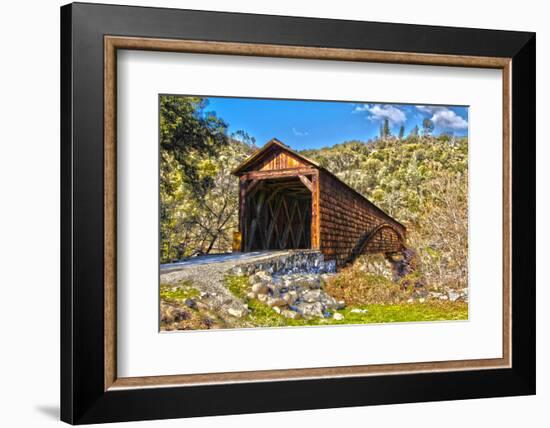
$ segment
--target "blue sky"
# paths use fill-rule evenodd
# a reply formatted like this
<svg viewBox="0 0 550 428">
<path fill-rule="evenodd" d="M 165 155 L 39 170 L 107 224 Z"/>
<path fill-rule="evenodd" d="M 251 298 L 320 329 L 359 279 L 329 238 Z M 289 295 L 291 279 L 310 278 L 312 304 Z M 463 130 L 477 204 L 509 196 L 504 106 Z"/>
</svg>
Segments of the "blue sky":
<svg viewBox="0 0 550 428">
<path fill-rule="evenodd" d="M 261 146 L 274 137 L 297 150 L 325 147 L 351 140 L 360 140 L 365 141 L 378 135 L 381 123 L 386 117 L 389 121 L 393 134 L 397 135 L 401 125 L 405 125 L 405 136 L 417 124 L 421 130 L 424 118 L 430 118 L 435 124 L 435 135 L 445 132 L 451 132 L 458 136 L 468 135 L 468 107 L 394 104 L 288 100 L 241 98 L 208 97 L 209 103 L 204 111 L 214 111 L 229 124 L 229 134 L 243 129 L 256 139 L 256 145 Z"/>
</svg>

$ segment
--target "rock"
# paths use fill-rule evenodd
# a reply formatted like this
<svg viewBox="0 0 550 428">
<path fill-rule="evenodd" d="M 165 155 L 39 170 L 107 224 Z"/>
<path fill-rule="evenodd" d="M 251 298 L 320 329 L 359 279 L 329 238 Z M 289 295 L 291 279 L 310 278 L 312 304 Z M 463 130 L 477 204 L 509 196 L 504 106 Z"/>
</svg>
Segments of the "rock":
<svg viewBox="0 0 550 428">
<path fill-rule="evenodd" d="M 297 297 L 297 292 L 294 290 L 292 290 L 287 293 L 281 296 L 287 303 L 287 304 L 291 305 L 296 301 Z"/>
<path fill-rule="evenodd" d="M 351 313 L 366 313 L 369 311 L 366 309 L 355 308 L 350 310 Z"/>
<path fill-rule="evenodd" d="M 285 299 L 278 297 L 274 297 L 276 298 L 268 298 L 266 302 L 268 306 L 272 307 L 279 306 L 287 306 L 288 304 Z"/>
<path fill-rule="evenodd" d="M 208 304 L 201 301 L 197 301 L 196 304 L 198 310 L 209 310 L 210 308 L 210 306 Z"/>
<path fill-rule="evenodd" d="M 190 298 L 187 298 L 184 303 L 185 303 L 186 306 L 192 309 L 197 309 L 197 305 L 196 301 Z"/>
<path fill-rule="evenodd" d="M 450 301 L 453 302 L 459 299 L 460 295 L 456 292 L 452 290 L 450 292 L 449 290 L 447 294 Z"/>
<path fill-rule="evenodd" d="M 418 302 L 423 303 L 424 303 L 426 299 L 424 298 L 420 298 L 419 297 Z"/>
<path fill-rule="evenodd" d="M 302 303 L 296 306 L 299 313 L 303 316 L 307 318 L 312 317 L 323 317 L 323 306 L 319 301 L 314 303 Z"/>
<path fill-rule="evenodd" d="M 260 302 L 265 303 L 269 298 L 270 297 L 266 294 L 259 294 L 257 297 Z"/>
<path fill-rule="evenodd" d="M 344 319 L 344 315 L 340 313 L 334 313 L 333 315 L 333 319 L 339 321 L 343 320 Z"/>
<path fill-rule="evenodd" d="M 321 296 L 321 292 L 320 288 L 315 290 L 310 290 L 305 292 L 301 297 L 303 301 L 310 303 L 316 302 L 320 300 L 322 295 Z"/>
<path fill-rule="evenodd" d="M 413 303 L 414 301 L 414 299 L 413 298 L 409 298 L 407 301 L 407 303 Z"/>
<path fill-rule="evenodd" d="M 426 298 L 429 294 L 429 292 L 423 289 L 419 289 L 414 292 L 412 296 L 415 298 Z"/>
<path fill-rule="evenodd" d="M 254 284 L 258 283 L 263 284 L 267 284 L 271 282 L 272 278 L 272 276 L 268 273 L 266 271 L 260 270 L 255 273 L 255 274 L 251 276 L 250 281 L 250 282 Z"/>
<path fill-rule="evenodd" d="M 331 260 L 326 262 L 325 263 L 325 268 L 326 272 L 331 273 L 337 272 L 336 271 L 336 262 L 335 260 Z"/>
<path fill-rule="evenodd" d="M 237 266 L 232 269 L 232 273 L 235 275 L 242 275 L 246 273 L 246 269 L 244 267 L 240 266 Z"/>
<path fill-rule="evenodd" d="M 274 306 L 273 309 L 276 313 L 281 314 L 281 308 L 278 306 Z"/>
<path fill-rule="evenodd" d="M 316 289 L 320 288 L 321 284 L 320 279 L 317 275 L 312 275 L 309 274 L 305 275 L 296 275 L 294 278 L 292 283 L 293 285 L 311 289 Z"/>
<path fill-rule="evenodd" d="M 450 298 L 446 295 L 441 295 L 440 297 L 439 295 L 439 300 L 445 301 L 449 299 Z"/>
<path fill-rule="evenodd" d="M 161 322 L 168 324 L 175 322 L 179 322 L 190 318 L 190 314 L 186 310 L 171 306 L 167 305 L 161 305 Z"/>
<path fill-rule="evenodd" d="M 248 313 L 248 312 L 247 308 L 243 307 L 239 308 L 234 308 L 232 307 L 227 310 L 228 314 L 235 317 L 240 318 L 246 314 Z"/>
<path fill-rule="evenodd" d="M 294 319 L 298 318 L 299 316 L 300 315 L 296 312 L 291 310 L 286 309 L 282 309 L 284 310 L 281 310 L 281 315 L 282 315 L 287 318 Z"/>
<path fill-rule="evenodd" d="M 267 294 L 269 290 L 269 288 L 267 285 L 267 283 L 259 282 L 258 283 L 254 283 L 251 288 L 252 292 L 256 294 Z"/>
<path fill-rule="evenodd" d="M 344 300 L 341 300 L 337 302 L 337 306 L 338 305 L 336 309 L 344 309 L 346 306 L 346 304 Z"/>
<path fill-rule="evenodd" d="M 256 298 L 256 293 L 255 293 L 251 291 L 252 292 L 248 292 L 246 295 L 246 296 L 248 299 L 252 299 Z"/>
</svg>

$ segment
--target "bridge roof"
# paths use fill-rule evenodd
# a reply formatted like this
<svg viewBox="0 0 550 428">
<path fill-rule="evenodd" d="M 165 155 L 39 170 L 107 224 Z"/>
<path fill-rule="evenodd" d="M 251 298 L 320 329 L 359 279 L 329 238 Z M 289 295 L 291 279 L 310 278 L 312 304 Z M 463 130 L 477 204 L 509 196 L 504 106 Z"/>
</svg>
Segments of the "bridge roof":
<svg viewBox="0 0 550 428">
<path fill-rule="evenodd" d="M 277 139 L 273 137 L 271 140 L 249 157 L 231 172 L 235 175 L 239 175 L 250 170 L 267 155 L 269 154 L 272 148 L 279 148 L 289 153 L 306 164 L 307 164 L 318 169 L 324 169 L 316 162 L 306 157 L 295 151 Z"/>
</svg>

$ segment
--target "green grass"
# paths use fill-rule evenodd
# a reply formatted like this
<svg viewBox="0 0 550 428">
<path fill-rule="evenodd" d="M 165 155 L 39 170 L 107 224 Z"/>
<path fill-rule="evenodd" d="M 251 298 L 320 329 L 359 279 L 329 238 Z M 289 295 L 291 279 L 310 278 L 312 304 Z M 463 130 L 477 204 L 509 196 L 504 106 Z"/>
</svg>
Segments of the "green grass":
<svg viewBox="0 0 550 428">
<path fill-rule="evenodd" d="M 237 297 L 246 300 L 246 294 L 250 289 L 248 276 L 240 275 L 227 275 L 225 278 L 225 282 L 227 287 L 232 294 Z"/>
<path fill-rule="evenodd" d="M 191 281 L 183 281 L 177 285 L 173 285 L 161 284 L 160 289 L 160 296 L 161 300 L 168 301 L 184 301 L 189 298 L 195 298 L 199 297 L 200 293 L 197 289 L 193 287 Z"/>
<path fill-rule="evenodd" d="M 357 324 L 412 322 L 438 321 L 451 320 L 468 320 L 468 309 L 467 304 L 462 302 L 412 303 L 389 305 L 376 304 L 363 306 L 359 309 L 365 309 L 369 312 L 358 313 L 350 312 L 356 308 L 349 307 L 335 312 L 345 315 L 343 320 L 336 320 L 332 318 L 288 319 L 276 313 L 270 308 L 258 301 L 250 301 L 249 306 L 252 310 L 248 320 L 252 322 L 255 327 L 300 326 L 336 325 Z"/>
<path fill-rule="evenodd" d="M 369 310 L 365 313 L 354 313 L 350 311 L 354 308 L 346 308 L 338 312 L 345 316 L 342 321 L 331 320 L 331 324 L 354 324 L 377 323 L 410 322 L 435 321 L 452 320 L 468 320 L 468 305 L 464 302 L 455 302 L 443 301 L 445 302 L 406 303 L 389 305 L 377 304 L 367 305 L 360 308 Z"/>
</svg>

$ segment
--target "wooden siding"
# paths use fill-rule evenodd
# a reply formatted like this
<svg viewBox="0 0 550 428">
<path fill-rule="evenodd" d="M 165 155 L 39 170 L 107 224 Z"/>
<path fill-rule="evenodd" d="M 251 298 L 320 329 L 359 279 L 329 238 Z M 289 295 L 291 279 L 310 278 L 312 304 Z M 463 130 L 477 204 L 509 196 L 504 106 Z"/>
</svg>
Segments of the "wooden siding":
<svg viewBox="0 0 550 428">
<path fill-rule="evenodd" d="M 320 171 L 320 190 L 319 194 L 320 206 L 320 248 L 327 260 L 336 260 L 338 265 L 344 264 L 351 255 L 354 248 L 364 235 L 372 231 L 378 226 L 387 223 L 405 235 L 405 228 L 380 210 L 366 199 L 333 176 L 325 171 Z M 389 228 L 382 228 L 365 247 L 369 253 L 398 251 L 402 248 L 398 233 Z"/>
<path fill-rule="evenodd" d="M 375 233 L 373 237 L 366 243 L 364 253 L 386 252 L 390 252 L 398 250 L 401 242 L 400 238 L 396 231 L 392 229 L 388 228 L 383 228 Z"/>
<path fill-rule="evenodd" d="M 260 171 L 277 170 L 285 169 L 296 168 L 308 167 L 309 165 L 299 159 L 290 153 L 279 150 L 272 150 L 267 156 L 259 161 L 257 165 L 255 165 L 255 169 Z"/>
</svg>

